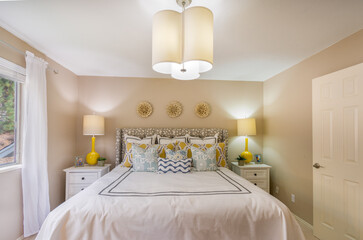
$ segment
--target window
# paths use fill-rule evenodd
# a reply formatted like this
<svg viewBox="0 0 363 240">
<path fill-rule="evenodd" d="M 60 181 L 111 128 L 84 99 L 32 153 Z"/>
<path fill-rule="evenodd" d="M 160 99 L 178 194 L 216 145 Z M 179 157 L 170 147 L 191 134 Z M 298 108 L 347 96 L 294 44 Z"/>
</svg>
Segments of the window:
<svg viewBox="0 0 363 240">
<path fill-rule="evenodd" d="M 0 167 L 11 164 L 17 163 L 16 153 L 17 127 L 17 92 L 17 88 L 18 83 L 7 79 L 0 76 Z"/>
<path fill-rule="evenodd" d="M 20 89 L 21 83 L 25 81 L 25 69 L 0 57 L 0 170 L 5 169 L 20 163 L 19 153 L 19 124 L 20 106 L 19 102 L 20 98 Z"/>
</svg>

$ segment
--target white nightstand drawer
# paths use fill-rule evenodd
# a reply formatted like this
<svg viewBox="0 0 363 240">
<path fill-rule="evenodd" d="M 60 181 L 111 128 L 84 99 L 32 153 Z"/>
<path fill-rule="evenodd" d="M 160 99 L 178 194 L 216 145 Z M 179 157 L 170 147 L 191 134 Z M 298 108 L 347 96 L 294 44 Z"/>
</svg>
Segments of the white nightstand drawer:
<svg viewBox="0 0 363 240">
<path fill-rule="evenodd" d="M 82 191 L 92 183 L 88 183 L 90 184 L 69 184 L 68 193 L 71 197 L 72 196 L 80 192 L 81 191 Z"/>
<path fill-rule="evenodd" d="M 65 192 L 66 196 L 66 200 L 80 192 L 97 180 L 99 178 L 108 173 L 110 169 L 110 164 L 105 164 L 105 166 L 89 166 L 87 165 L 83 167 L 72 167 L 62 170 L 67 173 L 66 174 L 66 188 Z"/>
<path fill-rule="evenodd" d="M 268 174 L 267 170 L 258 170 L 254 169 L 252 170 L 243 170 L 243 174 L 245 178 L 249 180 L 254 179 L 265 179 L 268 175 Z"/>
<path fill-rule="evenodd" d="M 93 183 L 94 181 L 98 179 L 98 174 L 96 173 L 69 173 L 69 183 Z"/>
<path fill-rule="evenodd" d="M 266 189 L 267 187 L 267 180 L 249 180 L 250 182 L 259 187 L 263 189 Z"/>
<path fill-rule="evenodd" d="M 237 162 L 232 162 L 232 168 L 235 173 L 241 176 L 252 183 L 253 184 L 259 187 L 268 193 L 269 193 L 270 189 L 270 170 L 271 166 L 264 164 L 248 164 L 241 166 L 239 166 Z"/>
</svg>

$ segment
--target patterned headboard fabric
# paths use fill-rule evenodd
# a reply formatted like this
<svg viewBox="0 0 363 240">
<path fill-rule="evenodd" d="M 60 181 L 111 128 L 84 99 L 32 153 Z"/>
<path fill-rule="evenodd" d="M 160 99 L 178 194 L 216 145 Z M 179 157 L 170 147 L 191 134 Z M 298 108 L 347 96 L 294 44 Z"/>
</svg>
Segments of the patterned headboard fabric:
<svg viewBox="0 0 363 240">
<path fill-rule="evenodd" d="M 156 134 L 160 135 L 164 137 L 169 137 L 182 136 L 188 134 L 191 136 L 200 137 L 205 138 L 203 137 L 213 136 L 217 133 L 219 133 L 218 142 L 226 141 L 226 157 L 228 160 L 228 130 L 219 128 L 120 128 L 116 128 L 116 160 L 115 164 L 117 165 L 121 163 L 123 159 L 125 153 L 126 147 L 123 140 L 125 134 L 136 136 L 142 138 Z"/>
</svg>

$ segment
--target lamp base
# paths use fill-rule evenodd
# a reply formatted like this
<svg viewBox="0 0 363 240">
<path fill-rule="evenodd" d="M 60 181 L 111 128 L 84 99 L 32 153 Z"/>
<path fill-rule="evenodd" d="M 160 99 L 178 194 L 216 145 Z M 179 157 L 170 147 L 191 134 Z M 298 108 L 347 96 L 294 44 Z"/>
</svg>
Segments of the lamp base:
<svg viewBox="0 0 363 240">
<path fill-rule="evenodd" d="M 91 152 L 87 154 L 86 161 L 89 165 L 93 165 L 97 164 L 98 159 L 100 156 L 97 152 L 91 151 Z"/>
<path fill-rule="evenodd" d="M 241 153 L 241 157 L 245 158 L 245 160 L 246 158 L 245 163 L 249 163 L 251 162 L 253 158 L 252 153 L 248 152 L 249 151 L 245 151 Z"/>
</svg>

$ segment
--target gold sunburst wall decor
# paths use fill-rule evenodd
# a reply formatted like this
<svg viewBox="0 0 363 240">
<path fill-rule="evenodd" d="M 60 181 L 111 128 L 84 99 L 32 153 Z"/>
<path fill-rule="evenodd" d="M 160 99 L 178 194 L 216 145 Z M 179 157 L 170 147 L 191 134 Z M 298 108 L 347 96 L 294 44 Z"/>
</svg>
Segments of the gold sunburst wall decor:
<svg viewBox="0 0 363 240">
<path fill-rule="evenodd" d="M 153 112 L 153 108 L 151 104 L 149 102 L 145 101 L 141 102 L 140 102 L 137 107 L 137 113 L 140 117 L 145 118 L 149 117 L 152 113 Z"/>
<path fill-rule="evenodd" d="M 167 115 L 171 118 L 175 118 L 180 116 L 183 110 L 183 107 L 181 103 L 177 101 L 173 101 L 171 102 L 167 105 L 166 112 L 167 110 Z"/>
<path fill-rule="evenodd" d="M 211 111 L 210 105 L 207 103 L 205 102 L 201 102 L 197 104 L 194 109 L 195 114 L 200 118 L 205 118 L 209 116 Z"/>
</svg>

